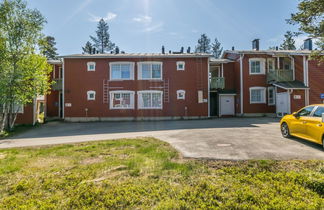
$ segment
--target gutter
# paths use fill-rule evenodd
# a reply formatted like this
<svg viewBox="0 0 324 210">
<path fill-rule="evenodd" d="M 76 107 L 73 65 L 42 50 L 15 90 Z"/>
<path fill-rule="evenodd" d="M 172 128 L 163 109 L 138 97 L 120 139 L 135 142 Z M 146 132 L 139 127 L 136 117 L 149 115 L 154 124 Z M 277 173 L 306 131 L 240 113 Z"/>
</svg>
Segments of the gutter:
<svg viewBox="0 0 324 210">
<path fill-rule="evenodd" d="M 241 108 L 240 106 L 241 110 L 240 111 L 241 115 L 243 115 L 243 101 L 244 103 L 243 98 L 243 62 L 244 54 L 240 54 L 240 102 Z"/>
</svg>

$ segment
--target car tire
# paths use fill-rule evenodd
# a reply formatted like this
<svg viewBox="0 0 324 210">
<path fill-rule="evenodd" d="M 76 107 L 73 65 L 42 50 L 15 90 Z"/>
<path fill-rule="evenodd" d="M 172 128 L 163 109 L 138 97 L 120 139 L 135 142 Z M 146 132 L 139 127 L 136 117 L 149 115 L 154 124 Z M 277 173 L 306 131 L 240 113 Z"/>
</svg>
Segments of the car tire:
<svg viewBox="0 0 324 210">
<path fill-rule="evenodd" d="M 322 141 L 322 146 L 324 152 L 324 136 L 323 134 Z"/>
<path fill-rule="evenodd" d="M 281 133 L 284 138 L 288 138 L 291 137 L 289 129 L 288 124 L 284 122 L 284 123 L 281 124 Z"/>
</svg>

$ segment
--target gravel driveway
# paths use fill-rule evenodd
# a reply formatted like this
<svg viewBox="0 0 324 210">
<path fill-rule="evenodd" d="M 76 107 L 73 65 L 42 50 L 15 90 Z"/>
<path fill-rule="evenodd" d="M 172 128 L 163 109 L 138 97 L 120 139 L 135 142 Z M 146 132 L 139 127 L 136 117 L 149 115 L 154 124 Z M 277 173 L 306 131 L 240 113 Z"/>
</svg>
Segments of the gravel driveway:
<svg viewBox="0 0 324 210">
<path fill-rule="evenodd" d="M 53 122 L 49 123 L 8 139 L 0 140 L 0 148 L 5 148 L 46 145 L 110 139 L 151 136 L 170 143 L 174 147 L 182 153 L 184 157 L 197 158 L 206 158 L 226 160 L 269 159 L 324 159 L 324 152 L 320 144 L 319 145 L 295 138 L 287 139 L 282 138 L 280 133 L 278 119 L 272 118 L 224 118 L 220 119 L 173 121 L 130 122 L 105 122 L 75 123 Z"/>
</svg>

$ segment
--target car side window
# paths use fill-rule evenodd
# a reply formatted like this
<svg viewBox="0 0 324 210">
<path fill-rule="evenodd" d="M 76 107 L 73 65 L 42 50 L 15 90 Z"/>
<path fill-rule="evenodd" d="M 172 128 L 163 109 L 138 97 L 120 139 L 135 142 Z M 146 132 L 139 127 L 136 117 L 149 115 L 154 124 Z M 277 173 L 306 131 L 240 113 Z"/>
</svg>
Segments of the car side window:
<svg viewBox="0 0 324 210">
<path fill-rule="evenodd" d="M 322 117 L 322 115 L 324 112 L 324 107 L 318 107 L 314 113 L 313 116 L 316 117 Z"/>
<path fill-rule="evenodd" d="M 298 115 L 301 116 L 310 116 L 311 113 L 314 108 L 314 106 L 310 106 L 312 107 L 307 107 L 298 112 Z"/>
</svg>

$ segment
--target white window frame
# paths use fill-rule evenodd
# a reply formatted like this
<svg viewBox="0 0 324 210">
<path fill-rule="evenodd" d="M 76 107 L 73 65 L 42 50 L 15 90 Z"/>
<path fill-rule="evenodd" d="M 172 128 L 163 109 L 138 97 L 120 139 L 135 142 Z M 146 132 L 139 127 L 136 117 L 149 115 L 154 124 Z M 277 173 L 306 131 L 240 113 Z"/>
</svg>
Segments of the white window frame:
<svg viewBox="0 0 324 210">
<path fill-rule="evenodd" d="M 250 100 L 250 104 L 265 104 L 266 102 L 266 89 L 268 88 L 264 87 L 251 87 L 249 88 Z M 252 101 L 252 90 L 261 90 L 263 95 L 262 101 Z"/>
<path fill-rule="evenodd" d="M 273 68 L 271 71 L 274 71 L 276 68 L 276 62 L 275 58 L 268 58 L 267 61 L 267 71 L 270 72 L 270 63 L 272 62 L 274 70 Z"/>
<path fill-rule="evenodd" d="M 252 75 L 264 75 L 265 73 L 265 58 L 250 58 L 249 61 L 249 74 Z M 251 63 L 254 62 L 255 62 L 258 61 L 260 62 L 260 72 L 254 73 L 256 72 L 252 72 L 252 67 Z"/>
<path fill-rule="evenodd" d="M 177 90 L 177 99 L 180 100 L 185 100 L 185 92 L 187 91 L 183 90 Z M 182 93 L 182 97 L 181 95 Z"/>
<path fill-rule="evenodd" d="M 129 80 L 134 80 L 134 62 L 110 62 L 109 65 L 109 80 L 114 81 Z M 130 78 L 118 78 L 116 79 L 112 78 L 112 65 L 120 65 L 123 64 L 129 64 L 130 66 Z"/>
<path fill-rule="evenodd" d="M 95 100 L 96 96 L 96 91 L 90 90 L 88 91 L 87 92 L 87 99 L 88 101 L 92 101 Z M 91 96 L 92 93 L 94 96 L 93 98 L 89 96 Z"/>
<path fill-rule="evenodd" d="M 96 63 L 94 62 L 87 62 L 87 71 L 95 71 L 96 67 Z M 92 65 L 94 66 L 94 69 L 90 69 L 91 64 Z"/>
<path fill-rule="evenodd" d="M 183 61 L 178 61 L 176 62 L 177 70 L 178 71 L 184 71 L 185 69 L 185 62 Z M 180 65 L 184 66 L 182 67 L 184 68 L 180 68 Z"/>
<path fill-rule="evenodd" d="M 148 61 L 146 62 L 139 62 L 137 63 L 138 67 L 138 80 L 162 80 L 163 76 L 163 62 L 152 61 Z M 151 66 L 151 77 L 149 78 L 142 78 L 142 65 L 145 64 L 150 64 Z M 161 77 L 159 78 L 152 78 L 152 65 L 155 64 L 159 64 L 161 67 Z"/>
<path fill-rule="evenodd" d="M 268 105 L 272 106 L 276 104 L 276 98 L 275 87 L 268 87 L 267 90 L 267 97 Z M 270 101 L 270 91 L 273 91 L 273 101 L 271 104 Z"/>
<path fill-rule="evenodd" d="M 138 98 L 137 96 L 138 102 L 138 109 L 153 109 L 162 110 L 163 108 L 163 91 L 153 90 L 142 90 L 144 91 L 139 91 L 137 92 Z M 161 107 L 143 107 L 142 100 L 142 94 L 145 93 L 160 93 L 161 95 Z"/>
<path fill-rule="evenodd" d="M 118 109 L 134 109 L 135 106 L 134 105 L 135 91 L 121 90 L 117 90 L 115 91 L 110 91 L 109 94 L 109 107 L 111 110 Z M 128 107 L 113 107 L 113 100 L 114 94 L 130 94 L 130 106 Z"/>
</svg>

